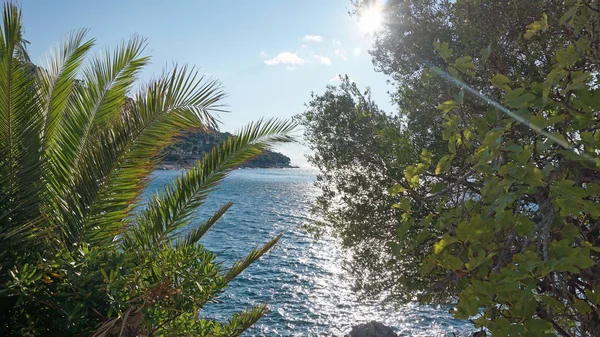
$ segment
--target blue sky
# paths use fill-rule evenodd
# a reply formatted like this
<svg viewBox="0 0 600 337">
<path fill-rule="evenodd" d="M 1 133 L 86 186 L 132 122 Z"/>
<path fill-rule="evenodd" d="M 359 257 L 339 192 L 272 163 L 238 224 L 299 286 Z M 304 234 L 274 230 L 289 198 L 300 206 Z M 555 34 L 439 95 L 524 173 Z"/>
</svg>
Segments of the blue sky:
<svg viewBox="0 0 600 337">
<path fill-rule="evenodd" d="M 223 122 L 220 130 L 233 132 L 241 126 L 260 117 L 274 117 L 289 118 L 294 115 L 303 112 L 312 92 L 321 93 L 327 84 L 335 84 L 336 74 L 348 74 L 360 87 L 371 86 L 375 101 L 385 108 L 390 107 L 385 76 L 375 72 L 368 51 L 372 40 L 360 30 L 355 18 L 348 15 L 351 0 L 315 0 L 293 1 L 282 0 L 194 1 L 174 0 L 170 1 L 130 0 L 115 1 L 41 0 L 21 0 L 25 30 L 25 38 L 31 41 L 30 53 L 35 63 L 41 61 L 43 54 L 55 43 L 63 40 L 71 31 L 81 28 L 90 28 L 89 37 L 97 38 L 96 51 L 114 46 L 136 33 L 148 39 L 147 54 L 152 57 L 151 63 L 141 75 L 141 80 L 147 80 L 174 63 L 194 65 L 222 82 L 228 95 L 225 102 L 231 112 L 220 115 Z M 290 157 L 295 165 L 305 165 L 305 148 L 295 145 L 287 145 L 277 149 Z"/>
</svg>

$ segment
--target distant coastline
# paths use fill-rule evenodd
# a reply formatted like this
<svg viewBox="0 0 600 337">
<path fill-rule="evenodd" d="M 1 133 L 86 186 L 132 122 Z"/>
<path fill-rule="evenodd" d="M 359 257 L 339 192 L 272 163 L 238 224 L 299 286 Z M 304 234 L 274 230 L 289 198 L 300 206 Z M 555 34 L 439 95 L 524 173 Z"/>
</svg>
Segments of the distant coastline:
<svg viewBox="0 0 600 337">
<path fill-rule="evenodd" d="M 196 160 L 191 160 L 184 163 L 178 162 L 164 162 L 158 165 L 157 170 L 182 170 L 191 168 L 195 166 Z M 250 165 L 243 165 L 237 168 L 244 169 L 296 169 L 300 168 L 299 166 L 289 165 L 256 166 Z M 251 164 L 251 162 L 248 163 Z"/>
<path fill-rule="evenodd" d="M 170 146 L 166 148 L 163 154 L 164 159 L 159 165 L 157 169 L 162 170 L 180 170 L 192 167 L 216 146 L 220 145 L 233 135 L 226 132 L 220 132 L 216 130 L 199 130 L 187 132 L 180 136 L 176 142 Z M 291 159 L 283 154 L 273 151 L 267 150 L 249 161 L 241 165 L 240 168 L 298 168 L 300 167 L 291 165 Z"/>
</svg>

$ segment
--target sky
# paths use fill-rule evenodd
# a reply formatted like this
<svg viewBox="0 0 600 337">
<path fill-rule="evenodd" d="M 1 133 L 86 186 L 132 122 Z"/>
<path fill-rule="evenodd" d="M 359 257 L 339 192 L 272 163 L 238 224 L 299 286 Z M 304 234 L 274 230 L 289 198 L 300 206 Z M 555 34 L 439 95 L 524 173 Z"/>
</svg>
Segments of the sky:
<svg viewBox="0 0 600 337">
<path fill-rule="evenodd" d="M 242 126 L 261 117 L 289 118 L 304 111 L 312 92 L 323 93 L 328 84 L 336 84 L 338 74 L 347 74 L 362 88 L 371 87 L 373 98 L 382 108 L 391 107 L 386 76 L 375 71 L 368 53 L 373 40 L 348 13 L 351 8 L 350 0 L 260 0 L 256 1 L 240 0 L 220 1 L 162 0 L 81 1 L 77 0 L 21 0 L 25 38 L 31 42 L 29 49 L 32 60 L 40 64 L 45 53 L 54 45 L 65 40 L 69 33 L 82 28 L 89 28 L 88 37 L 97 39 L 94 53 L 114 47 L 135 34 L 145 37 L 148 43 L 146 54 L 151 56 L 151 64 L 140 74 L 140 81 L 147 81 L 175 63 L 192 65 L 221 82 L 228 96 L 224 101 L 229 112 L 220 115 L 222 122 L 221 131 L 234 132 Z M 301 145 L 286 145 L 275 148 L 291 158 L 294 165 L 305 166 L 308 149 Z"/>
</svg>

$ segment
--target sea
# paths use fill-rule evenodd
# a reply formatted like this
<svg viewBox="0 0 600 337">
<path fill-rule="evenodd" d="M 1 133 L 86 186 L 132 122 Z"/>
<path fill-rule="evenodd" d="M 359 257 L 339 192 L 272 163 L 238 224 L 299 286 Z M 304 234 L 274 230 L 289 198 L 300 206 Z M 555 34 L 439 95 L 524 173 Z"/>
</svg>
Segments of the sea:
<svg viewBox="0 0 600 337">
<path fill-rule="evenodd" d="M 238 276 L 221 296 L 222 303 L 210 304 L 202 310 L 201 316 L 226 322 L 233 313 L 266 302 L 269 309 L 268 314 L 242 336 L 344 336 L 355 325 L 375 320 L 393 328 L 399 336 L 466 336 L 472 327 L 470 323 L 453 319 L 447 306 L 423 306 L 411 304 L 393 308 L 381 306 L 378 301 L 359 300 L 351 288 L 352 279 L 342 265 L 347 253 L 341 249 L 337 240 L 327 234 L 317 239 L 305 230 L 304 225 L 314 219 L 309 209 L 319 191 L 314 186 L 316 171 L 308 169 L 238 169 L 231 173 L 196 212 L 196 220 L 191 226 L 198 224 L 227 202 L 233 202 L 233 206 L 203 238 L 201 242 L 206 248 L 218 253 L 219 260 L 226 265 L 231 265 L 235 260 L 244 258 L 253 248 L 261 246 L 280 233 L 284 235 L 273 250 Z M 148 189 L 149 192 L 159 189 L 181 174 L 181 171 L 155 171 Z"/>
</svg>

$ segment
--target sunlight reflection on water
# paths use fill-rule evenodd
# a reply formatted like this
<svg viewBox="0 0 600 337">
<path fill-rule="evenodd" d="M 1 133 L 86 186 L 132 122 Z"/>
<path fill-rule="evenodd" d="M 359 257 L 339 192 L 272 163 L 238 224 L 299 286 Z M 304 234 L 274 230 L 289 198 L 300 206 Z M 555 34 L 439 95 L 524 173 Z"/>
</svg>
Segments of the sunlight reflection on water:
<svg viewBox="0 0 600 337">
<path fill-rule="evenodd" d="M 448 308 L 436 308 L 427 306 L 407 305 L 394 310 L 383 308 L 374 302 L 358 301 L 352 292 L 347 273 L 341 267 L 343 254 L 334 238 L 325 237 L 315 241 L 301 226 L 310 220 L 310 206 L 317 192 L 313 184 L 315 177 L 312 171 L 293 169 L 249 169 L 234 171 L 197 212 L 198 219 L 193 225 L 200 222 L 225 203 L 231 201 L 234 205 L 201 241 L 206 247 L 219 253 L 219 257 L 227 266 L 237 259 L 242 258 L 253 248 L 265 243 L 272 237 L 280 233 L 285 233 L 278 246 L 260 261 L 250 267 L 236 279 L 222 296 L 224 303 L 211 305 L 203 309 L 203 316 L 225 321 L 234 312 L 250 307 L 254 304 L 268 303 L 270 311 L 246 336 L 301 336 L 316 335 L 341 336 L 350 331 L 352 325 L 376 320 L 395 328 L 400 336 L 450 336 L 466 332 L 470 324 L 452 319 L 447 312 Z M 159 188 L 181 172 L 175 171 L 157 171 L 149 190 Z"/>
</svg>

